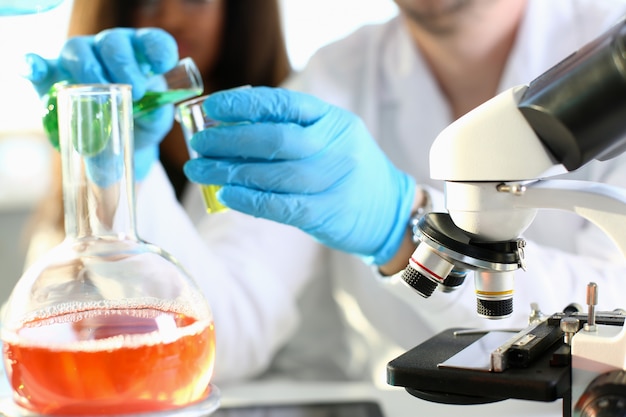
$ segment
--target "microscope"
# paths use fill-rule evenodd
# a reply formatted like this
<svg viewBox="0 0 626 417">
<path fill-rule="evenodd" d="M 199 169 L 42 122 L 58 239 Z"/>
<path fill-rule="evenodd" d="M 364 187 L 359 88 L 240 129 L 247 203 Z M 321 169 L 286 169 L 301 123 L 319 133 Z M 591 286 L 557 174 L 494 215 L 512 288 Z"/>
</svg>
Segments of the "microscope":
<svg viewBox="0 0 626 417">
<path fill-rule="evenodd" d="M 418 245 L 402 275 L 402 280 L 422 296 L 429 297 L 435 290 L 452 291 L 462 285 L 468 275 L 473 273 L 478 315 L 490 319 L 505 318 L 513 313 L 513 273 L 524 266 L 524 240 L 520 237 L 532 222 L 539 208 L 571 211 L 597 226 L 608 235 L 626 257 L 626 191 L 602 184 L 567 179 L 567 174 L 595 159 L 602 161 L 616 157 L 626 150 L 626 23 L 625 19 L 526 85 L 517 86 L 500 94 L 454 122 L 437 137 L 430 151 L 431 178 L 445 180 L 446 213 L 428 213 L 413 225 L 414 239 Z M 596 312 L 598 286 L 591 281 L 586 288 L 587 309 L 571 306 L 549 316 L 531 313 L 528 327 L 512 333 L 455 328 L 445 331 L 389 362 L 387 369 L 388 384 L 405 388 L 410 394 L 425 400 L 449 404 L 476 404 L 500 401 L 508 398 L 548 402 L 563 399 L 563 416 L 626 416 L 626 328 L 624 311 Z"/>
</svg>

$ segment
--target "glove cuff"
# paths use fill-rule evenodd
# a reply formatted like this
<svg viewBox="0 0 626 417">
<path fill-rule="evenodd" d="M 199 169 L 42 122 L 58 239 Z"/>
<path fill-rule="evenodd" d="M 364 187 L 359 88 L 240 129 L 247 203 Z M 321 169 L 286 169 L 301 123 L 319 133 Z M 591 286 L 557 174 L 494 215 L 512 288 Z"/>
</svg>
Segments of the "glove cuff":
<svg viewBox="0 0 626 417">
<path fill-rule="evenodd" d="M 422 205 L 420 206 L 413 212 L 409 221 L 409 227 L 412 233 L 412 240 L 416 245 L 419 243 L 418 232 L 418 224 L 422 217 L 427 214 L 433 211 L 433 203 L 429 193 L 424 188 L 420 187 L 419 188 L 423 195 L 424 201 Z"/>
<path fill-rule="evenodd" d="M 404 184 L 401 188 L 400 203 L 397 208 L 395 214 L 392 228 L 387 238 L 381 247 L 371 256 L 365 259 L 367 263 L 378 265 L 383 265 L 387 263 L 396 255 L 402 244 L 407 228 L 407 222 L 411 215 L 413 208 L 416 190 L 416 184 L 414 178 L 404 175 Z"/>
</svg>

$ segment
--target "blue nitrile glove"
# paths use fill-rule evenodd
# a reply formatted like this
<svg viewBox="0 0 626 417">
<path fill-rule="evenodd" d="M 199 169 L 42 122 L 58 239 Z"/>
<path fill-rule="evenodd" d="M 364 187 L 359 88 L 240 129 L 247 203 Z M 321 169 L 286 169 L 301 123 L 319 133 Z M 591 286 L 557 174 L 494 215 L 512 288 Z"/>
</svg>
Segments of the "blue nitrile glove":
<svg viewBox="0 0 626 417">
<path fill-rule="evenodd" d="M 114 83 L 131 84 L 134 101 L 140 98 L 146 93 L 146 82 L 150 74 L 158 74 L 166 72 L 175 66 L 178 60 L 177 46 L 173 37 L 162 29 L 148 28 L 141 29 L 121 28 L 104 30 L 95 36 L 82 36 L 70 38 L 63 47 L 57 59 L 47 60 L 35 54 L 29 54 L 25 57 L 31 71 L 26 76 L 32 83 L 40 96 L 44 96 L 57 81 L 67 80 L 72 83 Z M 174 110 L 173 105 L 165 105 L 134 120 L 135 174 L 137 180 L 145 178 L 154 162 L 158 157 L 158 145 L 172 127 Z"/>
<path fill-rule="evenodd" d="M 204 104 L 209 117 L 227 123 L 196 133 L 190 144 L 202 157 L 187 162 L 184 168 L 189 180 L 199 183 L 222 185 L 217 198 L 232 209 L 297 227 L 313 236 L 327 246 L 365 257 L 368 262 L 381 265 L 391 260 L 399 248 L 406 230 L 415 193 L 415 181 L 394 166 L 372 138 L 361 120 L 353 114 L 308 95 L 277 88 L 258 87 L 223 91 L 211 95 Z"/>
</svg>

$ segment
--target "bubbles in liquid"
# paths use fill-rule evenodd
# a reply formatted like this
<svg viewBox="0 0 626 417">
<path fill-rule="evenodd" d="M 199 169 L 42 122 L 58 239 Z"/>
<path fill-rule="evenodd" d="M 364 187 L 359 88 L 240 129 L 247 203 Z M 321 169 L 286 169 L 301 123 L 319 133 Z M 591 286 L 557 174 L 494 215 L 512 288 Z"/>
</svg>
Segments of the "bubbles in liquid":
<svg viewBox="0 0 626 417">
<path fill-rule="evenodd" d="M 86 303 L 70 302 L 47 311 L 40 311 L 34 319 L 29 319 L 13 331 L 4 330 L 2 337 L 5 342 L 19 344 L 23 346 L 43 346 L 52 350 L 80 350 L 84 351 L 107 350 L 123 347 L 133 347 L 168 343 L 178 338 L 202 332 L 212 321 L 193 317 L 185 306 L 170 305 L 164 302 L 148 303 L 139 301 L 134 302 L 114 303 L 102 301 L 95 303 Z"/>
</svg>

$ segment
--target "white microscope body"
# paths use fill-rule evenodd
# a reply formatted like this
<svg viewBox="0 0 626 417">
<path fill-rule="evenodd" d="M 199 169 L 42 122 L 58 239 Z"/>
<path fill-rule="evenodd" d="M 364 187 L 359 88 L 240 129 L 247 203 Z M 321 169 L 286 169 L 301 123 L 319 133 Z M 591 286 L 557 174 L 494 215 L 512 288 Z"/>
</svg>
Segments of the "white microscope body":
<svg viewBox="0 0 626 417">
<path fill-rule="evenodd" d="M 481 240 L 490 241 L 504 241 L 514 239 L 521 235 L 532 222 L 538 209 L 559 209 L 573 212 L 595 224 L 609 236 L 626 257 L 626 191 L 598 183 L 560 179 L 559 180 L 537 179 L 568 172 L 556 162 L 516 107 L 528 87 L 521 86 L 510 89 L 479 107 L 444 130 L 431 147 L 431 177 L 445 180 L 446 209 L 456 226 Z M 596 324 L 582 328 L 571 337 L 573 406 L 584 399 L 583 394 L 594 378 L 616 371 L 626 371 L 626 326 L 614 326 Z M 503 131 L 507 132 L 506 137 L 501 136 Z M 626 392 L 626 379 L 623 388 Z"/>
<path fill-rule="evenodd" d="M 403 274 L 403 280 L 426 298 L 437 288 L 448 291 L 460 283 L 448 284 L 448 278 L 474 271 L 478 314 L 488 318 L 508 317 L 512 310 L 512 272 L 524 266 L 522 235 L 540 209 L 555 209 L 573 212 L 596 225 L 612 239 L 626 258 L 626 190 L 598 183 L 550 178 L 576 169 L 593 159 L 606 160 L 621 154 L 626 148 L 626 76 L 623 69 L 626 65 L 626 19 L 527 85 L 511 88 L 483 104 L 450 125 L 437 137 L 430 151 L 431 178 L 445 181 L 446 213 L 432 213 L 422 217 L 414 231 L 418 246 Z M 564 415 L 589 416 L 626 416 L 626 324 L 620 315 L 621 325 L 595 323 L 596 286 L 591 282 L 587 289 L 589 313 L 579 325 L 574 325 L 567 319 L 560 322 L 571 363 L 571 409 L 564 408 Z M 390 381 L 396 380 L 392 361 Z"/>
</svg>

